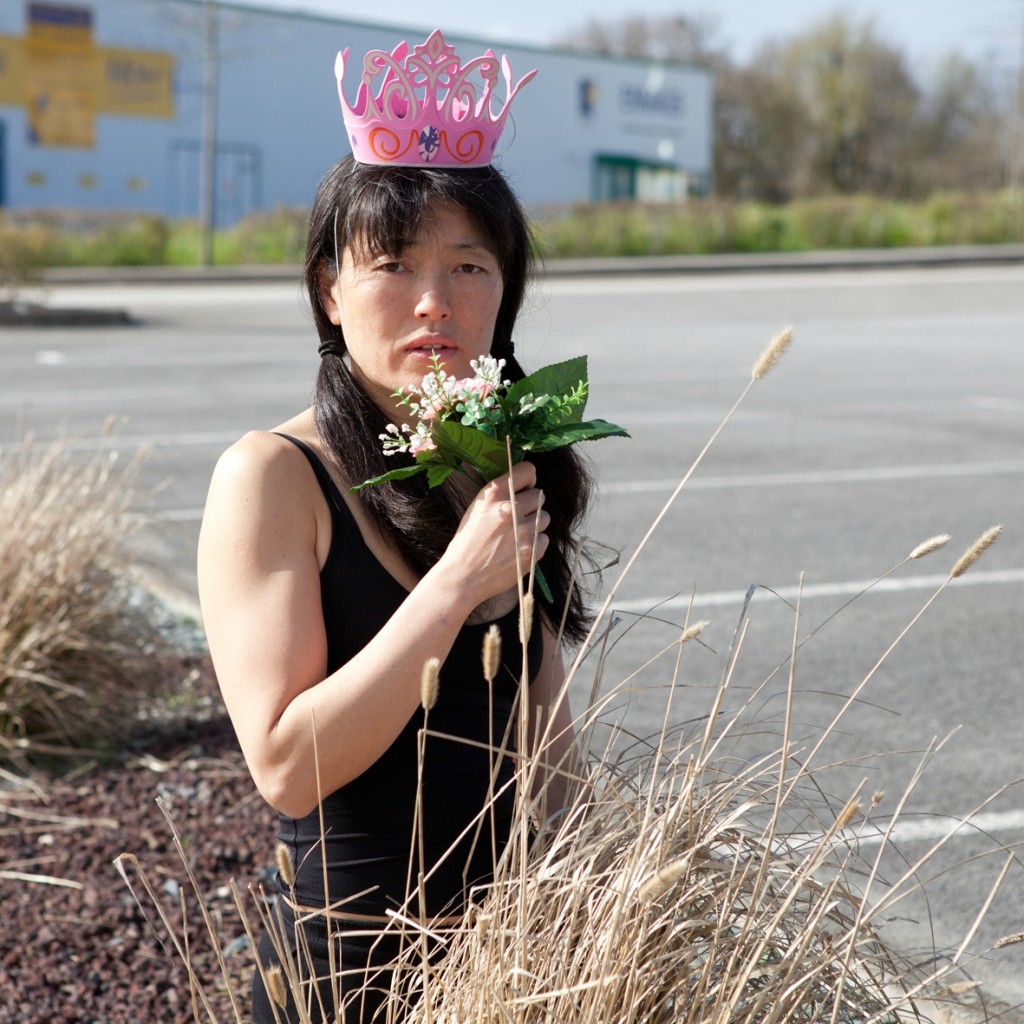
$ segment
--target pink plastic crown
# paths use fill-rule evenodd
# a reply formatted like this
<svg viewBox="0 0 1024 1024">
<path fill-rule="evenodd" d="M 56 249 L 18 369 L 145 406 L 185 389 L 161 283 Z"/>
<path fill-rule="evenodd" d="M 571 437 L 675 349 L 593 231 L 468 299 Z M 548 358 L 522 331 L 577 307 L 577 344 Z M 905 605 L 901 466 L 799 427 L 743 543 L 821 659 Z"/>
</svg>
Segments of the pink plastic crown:
<svg viewBox="0 0 1024 1024">
<path fill-rule="evenodd" d="M 338 54 L 335 69 L 343 115 L 355 159 L 363 163 L 455 167 L 488 165 L 492 160 L 512 102 L 519 89 L 536 75 L 536 69 L 529 71 L 513 88 L 507 56 L 500 60 L 507 98 L 496 115 L 492 109 L 493 92 L 498 80 L 499 60 L 491 50 L 461 66 L 452 46 L 448 45 L 438 29 L 406 59 L 409 50 L 405 40 L 390 53 L 373 49 L 364 57 L 362 77 L 354 105 L 348 105 L 342 88 L 348 49 Z M 477 71 L 483 84 L 478 100 L 476 86 L 469 78 Z M 376 96 L 370 91 L 374 78 L 384 75 Z"/>
</svg>

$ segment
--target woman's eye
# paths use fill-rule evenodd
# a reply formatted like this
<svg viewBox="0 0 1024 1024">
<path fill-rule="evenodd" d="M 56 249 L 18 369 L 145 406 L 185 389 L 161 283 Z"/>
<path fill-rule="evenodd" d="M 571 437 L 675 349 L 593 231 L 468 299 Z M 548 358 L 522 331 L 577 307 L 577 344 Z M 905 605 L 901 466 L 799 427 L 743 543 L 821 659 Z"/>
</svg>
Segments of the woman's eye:
<svg viewBox="0 0 1024 1024">
<path fill-rule="evenodd" d="M 480 273 L 484 272 L 484 268 L 476 264 L 470 263 L 464 263 L 459 266 L 459 271 L 463 273 L 472 274 Z"/>
<path fill-rule="evenodd" d="M 390 260 L 386 261 L 382 261 L 376 265 L 376 269 L 386 273 L 396 273 L 404 269 L 404 265 L 401 261 L 395 260 Z"/>
</svg>

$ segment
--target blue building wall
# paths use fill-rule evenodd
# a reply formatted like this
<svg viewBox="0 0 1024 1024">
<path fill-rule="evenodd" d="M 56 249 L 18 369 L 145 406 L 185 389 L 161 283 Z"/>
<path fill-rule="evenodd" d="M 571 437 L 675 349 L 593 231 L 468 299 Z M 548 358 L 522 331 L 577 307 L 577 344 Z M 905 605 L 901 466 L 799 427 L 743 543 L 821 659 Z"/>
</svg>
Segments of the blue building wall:
<svg viewBox="0 0 1024 1024">
<path fill-rule="evenodd" d="M 196 216 L 199 203 L 199 160 L 202 125 L 204 10 L 195 0 L 86 0 L 33 6 L 32 0 L 9 0 L 0 7 L 0 201 L 9 207 L 147 210 L 178 217 Z M 498 162 L 528 205 L 589 200 L 609 182 L 653 179 L 599 174 L 598 168 L 643 168 L 682 173 L 698 189 L 710 179 L 712 83 L 708 70 L 613 59 L 472 40 L 450 33 L 446 35 L 464 62 L 490 46 L 510 59 L 514 81 L 535 66 L 541 72 L 517 97 Z M 427 33 L 225 3 L 218 5 L 217 221 L 224 225 L 253 210 L 308 203 L 322 173 L 348 151 L 333 74 L 336 51 L 349 47 L 354 70 L 368 48 L 392 49 L 402 38 L 421 43 Z M 50 87 L 33 85 L 24 55 L 42 7 L 88 11 L 90 46 L 141 54 L 143 73 L 146 55 L 169 54 L 174 64 L 170 116 L 94 110 L 91 144 L 55 144 L 34 140 L 27 93 Z M 71 96 L 86 109 L 93 100 Z M 355 81 L 346 92 L 354 99 Z"/>
</svg>

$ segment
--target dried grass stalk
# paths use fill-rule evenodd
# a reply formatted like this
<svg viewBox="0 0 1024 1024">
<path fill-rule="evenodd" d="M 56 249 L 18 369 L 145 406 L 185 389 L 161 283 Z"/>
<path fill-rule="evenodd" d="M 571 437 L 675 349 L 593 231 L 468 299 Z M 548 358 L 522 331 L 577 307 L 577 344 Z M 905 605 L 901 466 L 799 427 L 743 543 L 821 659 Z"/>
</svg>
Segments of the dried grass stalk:
<svg viewBox="0 0 1024 1024">
<path fill-rule="evenodd" d="M 139 459 L 125 465 L 114 451 L 78 458 L 62 440 L 40 450 L 27 440 L 19 449 L 0 455 L 0 761 L 26 767 L 36 752 L 67 752 L 109 744 L 129 732 L 143 703 L 163 687 L 168 646 L 142 593 L 125 570 L 133 561 L 127 545 L 139 521 L 131 515 Z"/>
</svg>

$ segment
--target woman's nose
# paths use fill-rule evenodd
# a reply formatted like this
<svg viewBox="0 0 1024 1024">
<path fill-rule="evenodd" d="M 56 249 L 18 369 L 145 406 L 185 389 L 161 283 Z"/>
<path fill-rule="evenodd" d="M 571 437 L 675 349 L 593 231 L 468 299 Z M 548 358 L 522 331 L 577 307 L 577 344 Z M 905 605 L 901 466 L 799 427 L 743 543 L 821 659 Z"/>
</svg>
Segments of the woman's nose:
<svg viewBox="0 0 1024 1024">
<path fill-rule="evenodd" d="M 439 285 L 431 283 L 422 293 L 416 305 L 415 314 L 418 319 L 425 320 L 445 320 L 451 317 L 451 306 L 445 290 Z"/>
</svg>

